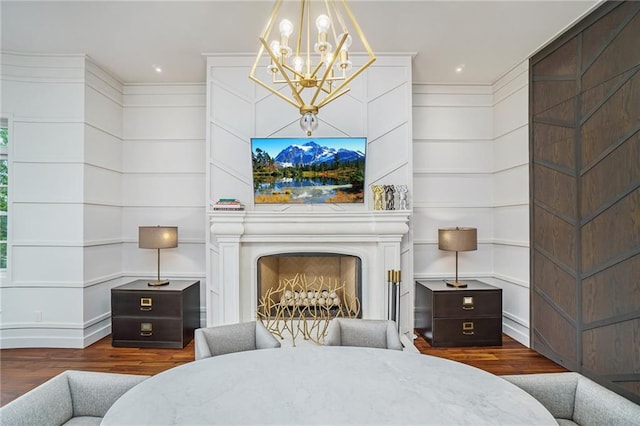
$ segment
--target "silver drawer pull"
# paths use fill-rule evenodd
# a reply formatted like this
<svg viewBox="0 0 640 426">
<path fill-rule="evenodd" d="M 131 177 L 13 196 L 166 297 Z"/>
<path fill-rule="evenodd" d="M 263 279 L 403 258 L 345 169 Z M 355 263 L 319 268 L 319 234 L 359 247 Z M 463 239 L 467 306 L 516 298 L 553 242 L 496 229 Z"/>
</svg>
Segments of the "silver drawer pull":
<svg viewBox="0 0 640 426">
<path fill-rule="evenodd" d="M 140 326 L 140 335 L 144 337 L 148 337 L 153 335 L 152 334 L 153 327 L 152 323 L 141 323 Z"/>
<path fill-rule="evenodd" d="M 473 321 L 467 321 L 462 323 L 462 334 L 465 335 L 470 336 L 474 335 L 474 325 Z"/>
<path fill-rule="evenodd" d="M 474 308 L 474 304 L 473 297 L 471 296 L 465 296 L 464 298 L 463 296 L 462 309 L 465 310 L 473 310 Z"/>
<path fill-rule="evenodd" d="M 152 309 L 153 302 L 151 297 L 141 297 L 140 300 L 140 311 L 151 311 Z"/>
</svg>

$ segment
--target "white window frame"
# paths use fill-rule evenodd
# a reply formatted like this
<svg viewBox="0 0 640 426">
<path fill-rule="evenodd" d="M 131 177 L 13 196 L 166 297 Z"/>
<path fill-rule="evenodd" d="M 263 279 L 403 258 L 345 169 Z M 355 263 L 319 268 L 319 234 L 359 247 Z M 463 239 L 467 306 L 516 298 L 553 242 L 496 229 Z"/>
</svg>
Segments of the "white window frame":
<svg viewBox="0 0 640 426">
<path fill-rule="evenodd" d="M 0 159 L 7 160 L 8 173 L 10 174 L 11 167 L 9 163 L 9 148 L 11 145 L 11 126 L 12 122 L 11 117 L 7 117 L 3 115 L 0 118 L 0 127 L 8 129 L 8 137 L 9 141 L 7 147 L 0 146 Z M 7 240 L 2 242 L 6 244 L 7 264 L 7 268 L 0 268 L 0 277 L 4 282 L 8 275 L 7 271 L 8 269 L 10 258 L 10 233 L 9 226 L 7 223 Z M 10 200 L 7 201 L 7 212 L 0 212 L 0 215 L 10 217 Z M 10 193 L 11 180 L 9 175 L 8 184 L 6 185 L 8 193 Z"/>
</svg>

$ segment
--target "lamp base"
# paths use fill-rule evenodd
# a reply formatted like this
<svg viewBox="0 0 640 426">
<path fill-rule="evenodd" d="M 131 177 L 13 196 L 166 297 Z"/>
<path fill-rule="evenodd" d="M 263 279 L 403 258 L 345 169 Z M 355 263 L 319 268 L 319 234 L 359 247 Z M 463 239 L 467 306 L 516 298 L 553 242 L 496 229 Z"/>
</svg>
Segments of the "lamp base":
<svg viewBox="0 0 640 426">
<path fill-rule="evenodd" d="M 147 283 L 149 287 L 150 286 L 162 286 L 167 285 L 170 283 L 169 280 L 153 280 L 155 281 L 150 281 Z"/>
<path fill-rule="evenodd" d="M 457 281 L 448 281 L 446 280 L 445 282 L 447 286 L 458 288 L 466 288 L 467 286 L 467 284 L 463 282 Z"/>
</svg>

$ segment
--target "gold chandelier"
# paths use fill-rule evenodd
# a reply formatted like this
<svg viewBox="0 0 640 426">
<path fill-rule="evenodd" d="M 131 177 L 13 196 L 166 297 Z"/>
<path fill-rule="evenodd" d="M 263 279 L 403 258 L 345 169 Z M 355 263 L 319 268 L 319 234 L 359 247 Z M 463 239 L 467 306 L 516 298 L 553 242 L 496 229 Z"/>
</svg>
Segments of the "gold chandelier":
<svg viewBox="0 0 640 426">
<path fill-rule="evenodd" d="M 375 57 L 355 18 L 345 1 L 324 0 L 313 4 L 310 0 L 300 0 L 297 16 L 298 28 L 286 17 L 288 13 L 280 11 L 284 0 L 278 0 L 275 5 L 260 39 L 261 45 L 250 73 L 250 79 L 297 108 L 302 116 L 299 124 L 309 137 L 318 125 L 317 113 L 320 108 L 349 91 L 348 84 L 375 61 Z M 349 56 L 353 39 L 347 27 L 344 16 L 348 18 L 349 23 L 369 56 L 368 61 L 359 68 L 353 68 Z M 263 57 L 268 61 L 267 72 L 270 79 L 264 82 L 256 76 L 256 70 Z M 291 96 L 284 95 L 280 90 L 285 84 L 291 91 Z M 272 33 L 278 21 L 279 34 L 272 38 Z M 315 24 L 314 39 L 312 40 L 312 18 Z"/>
</svg>

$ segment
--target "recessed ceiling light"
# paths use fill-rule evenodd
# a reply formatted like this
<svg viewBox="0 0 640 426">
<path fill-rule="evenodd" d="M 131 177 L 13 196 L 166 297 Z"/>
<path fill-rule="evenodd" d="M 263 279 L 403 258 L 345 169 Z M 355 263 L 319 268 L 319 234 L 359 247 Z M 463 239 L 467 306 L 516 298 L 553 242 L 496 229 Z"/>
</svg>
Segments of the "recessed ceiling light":
<svg viewBox="0 0 640 426">
<path fill-rule="evenodd" d="M 162 73 L 162 71 L 163 71 L 161 66 L 157 65 L 153 64 L 155 65 L 152 65 L 152 66 L 156 73 Z"/>
<path fill-rule="evenodd" d="M 464 70 L 464 64 L 462 65 L 458 65 L 460 66 L 456 67 L 455 71 L 457 74 L 461 74 Z"/>
</svg>

